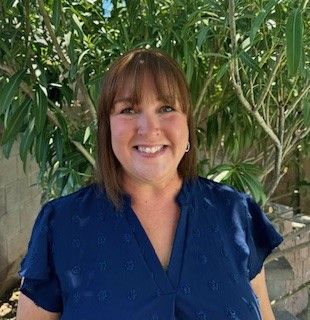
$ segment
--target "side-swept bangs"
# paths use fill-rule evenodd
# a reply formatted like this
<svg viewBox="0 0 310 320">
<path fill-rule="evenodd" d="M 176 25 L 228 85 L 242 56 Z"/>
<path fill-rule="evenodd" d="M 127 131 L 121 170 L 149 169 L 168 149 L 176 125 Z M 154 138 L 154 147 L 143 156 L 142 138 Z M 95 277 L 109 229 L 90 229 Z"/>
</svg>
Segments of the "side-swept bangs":
<svg viewBox="0 0 310 320">
<path fill-rule="evenodd" d="M 189 90 L 183 73 L 175 61 L 165 54 L 157 50 L 135 49 L 119 57 L 110 67 L 105 76 L 101 91 L 101 96 L 98 108 L 97 157 L 98 178 L 100 183 L 104 188 L 108 196 L 112 201 L 116 207 L 120 206 L 122 197 L 121 166 L 114 154 L 112 148 L 110 126 L 110 115 L 113 109 L 116 99 L 120 98 L 122 94 L 126 89 L 127 98 L 135 104 L 139 103 L 141 99 L 143 86 L 141 84 L 146 76 L 151 77 L 157 91 L 157 95 L 160 100 L 173 106 L 177 101 L 186 115 L 189 129 L 189 141 L 191 146 L 190 151 L 185 154 L 180 163 L 178 169 L 180 176 L 185 179 L 196 176 L 196 139 Z"/>
</svg>

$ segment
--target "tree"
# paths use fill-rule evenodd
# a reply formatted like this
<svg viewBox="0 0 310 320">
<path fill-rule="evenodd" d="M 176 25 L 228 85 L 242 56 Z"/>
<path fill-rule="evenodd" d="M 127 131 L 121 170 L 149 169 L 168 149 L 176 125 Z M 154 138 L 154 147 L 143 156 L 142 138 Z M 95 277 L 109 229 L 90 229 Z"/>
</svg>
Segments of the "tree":
<svg viewBox="0 0 310 320">
<path fill-rule="evenodd" d="M 250 191 L 257 201 L 263 202 L 271 196 L 282 177 L 291 158 L 297 147 L 304 151 L 309 145 L 310 117 L 309 51 L 310 25 L 308 1 L 255 0 L 251 1 L 240 0 L 237 7 L 234 1 L 196 0 L 160 0 L 113 1 L 113 10 L 103 10 L 101 1 L 89 0 L 78 1 L 44 0 L 3 0 L 0 5 L 0 117 L 3 127 L 2 141 L 4 153 L 8 156 L 13 143 L 19 136 L 21 158 L 25 164 L 30 154 L 34 156 L 40 167 L 40 180 L 45 187 L 49 196 L 55 196 L 73 191 L 92 177 L 95 165 L 96 106 L 102 75 L 110 63 L 123 52 L 135 47 L 158 47 L 172 55 L 184 69 L 192 92 L 199 144 L 200 163 L 199 170 L 201 174 L 230 183 L 242 191 Z"/>
</svg>

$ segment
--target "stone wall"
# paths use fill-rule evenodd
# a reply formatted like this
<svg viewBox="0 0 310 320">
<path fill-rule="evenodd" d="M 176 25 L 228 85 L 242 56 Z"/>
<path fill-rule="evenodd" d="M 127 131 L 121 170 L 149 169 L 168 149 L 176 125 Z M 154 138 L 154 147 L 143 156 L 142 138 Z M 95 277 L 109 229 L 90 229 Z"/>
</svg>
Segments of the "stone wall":
<svg viewBox="0 0 310 320">
<path fill-rule="evenodd" d="M 281 205 L 277 205 L 277 210 L 283 211 L 280 215 L 283 220 L 275 224 L 278 226 L 280 232 L 284 237 L 284 242 L 280 245 L 280 249 L 284 250 L 303 243 L 309 243 L 304 247 L 283 255 L 285 259 L 282 258 L 278 260 L 279 264 L 277 266 L 275 260 L 267 264 L 266 267 L 267 282 L 270 299 L 276 301 L 290 292 L 294 292 L 302 285 L 310 281 L 310 248 L 309 244 L 310 238 L 310 230 L 298 236 L 286 241 L 285 237 L 293 231 L 298 232 L 303 230 L 310 225 L 310 217 L 306 215 L 293 215 L 293 211 L 289 207 Z M 275 304 L 276 308 L 284 309 L 296 316 L 306 309 L 309 302 L 308 299 L 308 288 L 303 288 L 288 298 L 281 300 Z"/>
<path fill-rule="evenodd" d="M 29 239 L 31 230 L 34 220 L 37 215 L 40 204 L 41 193 L 36 183 L 36 179 L 38 171 L 37 165 L 32 161 L 28 161 L 25 173 L 23 169 L 23 164 L 19 158 L 18 149 L 18 145 L 14 145 L 10 158 L 6 159 L 0 152 L 0 295 L 17 280 L 17 272 L 19 268 L 19 264 L 24 253 Z"/>
</svg>

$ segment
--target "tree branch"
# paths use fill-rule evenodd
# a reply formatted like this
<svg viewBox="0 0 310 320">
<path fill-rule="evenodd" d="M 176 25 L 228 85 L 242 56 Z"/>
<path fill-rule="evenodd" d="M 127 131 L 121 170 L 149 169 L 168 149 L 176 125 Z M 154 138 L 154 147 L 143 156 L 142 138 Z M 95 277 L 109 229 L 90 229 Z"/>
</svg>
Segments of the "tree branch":
<svg viewBox="0 0 310 320">
<path fill-rule="evenodd" d="M 75 145 L 75 146 L 84 156 L 91 164 L 95 169 L 96 167 L 96 163 L 94 159 L 90 153 L 84 148 L 82 144 L 76 141 L 72 140 L 71 139 L 71 143 Z"/>
<path fill-rule="evenodd" d="M 284 54 L 284 50 L 283 48 L 280 54 L 279 54 L 277 58 L 273 69 L 271 73 L 267 84 L 265 88 L 261 94 L 259 100 L 258 98 L 258 102 L 255 107 L 255 110 L 259 110 L 263 103 L 267 95 L 270 90 L 272 84 L 277 73 L 279 67 L 281 63 Z"/>
<path fill-rule="evenodd" d="M 236 37 L 235 11 L 234 0 L 229 0 L 229 18 L 231 37 L 232 54 L 232 58 L 230 66 L 231 80 L 237 96 L 240 101 L 245 108 L 249 113 L 253 115 L 256 120 L 272 140 L 275 144 L 277 148 L 282 148 L 279 140 L 275 133 L 273 132 L 272 128 L 268 126 L 262 116 L 254 108 L 245 97 L 242 89 L 238 67 L 238 61 L 236 55 L 236 48 L 237 44 Z"/>
<path fill-rule="evenodd" d="M 2 64 L 0 64 L 0 70 L 1 70 L 8 75 L 10 75 L 10 76 L 14 74 L 15 72 L 13 68 L 9 66 Z"/>
<path fill-rule="evenodd" d="M 92 119 L 95 120 L 97 119 L 97 112 L 95 107 L 88 93 L 86 86 L 84 82 L 83 76 L 82 74 L 78 74 L 77 81 L 77 85 L 84 100 L 84 101 L 88 107 L 92 116 Z"/>
<path fill-rule="evenodd" d="M 58 55 L 66 69 L 69 69 L 70 67 L 70 63 L 65 56 L 59 44 L 50 21 L 50 19 L 45 9 L 43 0 L 38 0 L 39 8 L 43 17 L 43 19 L 54 46 Z"/>
<path fill-rule="evenodd" d="M 282 104 L 279 109 L 278 120 L 278 136 L 280 140 L 280 142 L 281 148 L 276 148 L 275 153 L 275 173 L 273 181 L 271 183 L 270 188 L 267 195 L 267 199 L 268 197 L 269 199 L 274 192 L 280 181 L 285 174 L 285 172 L 281 172 L 281 166 L 283 158 L 283 144 L 284 136 L 285 124 L 284 107 Z"/>
<path fill-rule="evenodd" d="M 298 135 L 297 133 L 296 137 L 291 141 L 293 142 L 289 145 L 288 146 L 284 152 L 284 155 L 285 157 L 288 156 L 289 153 L 293 151 L 298 142 L 305 138 L 310 132 L 310 128 L 306 128 L 308 129 L 304 129 L 303 128 L 304 132 Z"/>
<path fill-rule="evenodd" d="M 285 117 L 287 118 L 291 113 L 297 106 L 301 99 L 306 95 L 307 95 L 310 90 L 310 84 L 308 84 L 303 90 L 300 95 L 296 98 L 295 102 L 294 102 L 289 110 L 287 110 Z"/>
</svg>

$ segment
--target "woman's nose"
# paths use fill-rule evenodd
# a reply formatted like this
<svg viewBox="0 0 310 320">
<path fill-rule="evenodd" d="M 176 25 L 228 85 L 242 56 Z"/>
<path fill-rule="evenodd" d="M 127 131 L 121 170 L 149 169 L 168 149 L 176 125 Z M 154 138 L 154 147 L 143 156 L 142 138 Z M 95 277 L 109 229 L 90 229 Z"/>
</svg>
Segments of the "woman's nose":
<svg viewBox="0 0 310 320">
<path fill-rule="evenodd" d="M 138 123 L 138 134 L 149 135 L 151 135 L 155 133 L 158 134 L 160 126 L 158 117 L 154 114 L 144 114 L 142 113 L 139 118 Z"/>
</svg>

